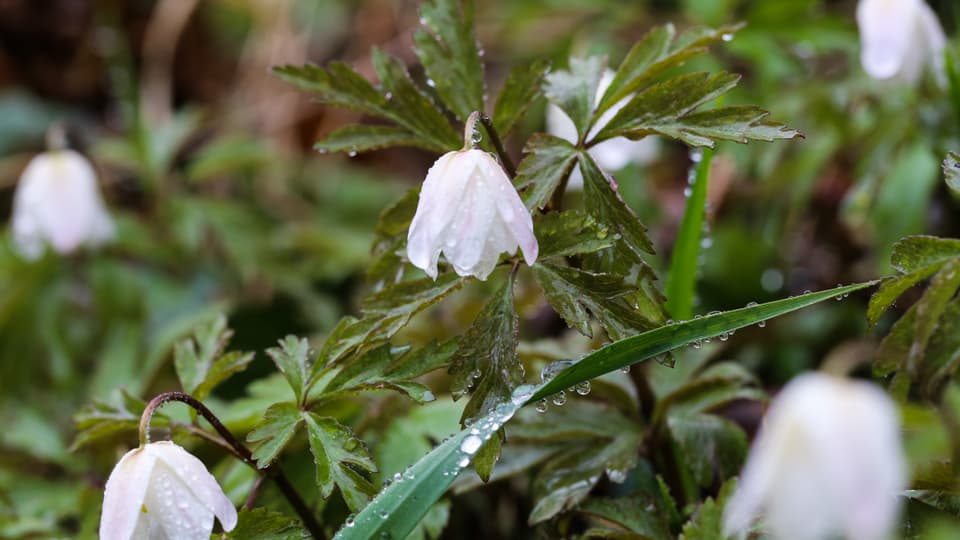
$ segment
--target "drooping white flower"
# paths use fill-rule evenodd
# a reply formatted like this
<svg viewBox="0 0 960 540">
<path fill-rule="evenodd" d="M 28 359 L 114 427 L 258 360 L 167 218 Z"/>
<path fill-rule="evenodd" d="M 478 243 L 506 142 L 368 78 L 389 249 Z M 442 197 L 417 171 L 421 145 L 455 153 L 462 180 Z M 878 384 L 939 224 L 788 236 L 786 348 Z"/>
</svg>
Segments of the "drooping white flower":
<svg viewBox="0 0 960 540">
<path fill-rule="evenodd" d="M 70 150 L 56 150 L 37 155 L 28 165 L 22 174 L 14 194 L 12 224 L 14 246 L 23 257 L 32 260 L 41 256 L 47 243 L 59 254 L 69 254 L 83 245 L 96 245 L 111 239 L 114 233 L 114 223 L 107 212 L 99 191 L 95 172 L 88 160 L 78 153 Z"/>
<path fill-rule="evenodd" d="M 407 243 L 407 255 L 412 264 L 422 269 L 433 278 L 437 277 L 437 264 L 441 251 L 460 276 L 475 276 L 484 281 L 495 267 L 501 253 L 514 254 L 519 246 L 528 265 L 532 265 L 538 256 L 538 244 L 533 232 L 532 218 L 503 169 L 493 157 L 482 150 L 472 149 L 450 152 L 440 157 L 429 170 L 422 187 L 416 212 L 409 229 Z"/>
<path fill-rule="evenodd" d="M 201 461 L 179 446 L 168 441 L 145 444 L 125 454 L 114 468 L 106 484 L 99 534 L 101 540 L 161 539 L 178 540 L 206 540 L 210 538 L 215 515 L 219 520 L 224 530 L 230 532 L 237 524 L 237 511 Z"/>
<path fill-rule="evenodd" d="M 860 0 L 857 7 L 856 16 L 860 32 L 861 44 L 861 62 L 865 71 L 873 78 L 881 80 L 896 78 L 908 83 L 915 83 L 929 65 L 938 77 L 942 79 L 944 66 L 943 52 L 946 42 L 944 32 L 934 12 L 923 0 Z"/>
<path fill-rule="evenodd" d="M 614 171 L 621 169 L 631 163 L 644 164 L 652 162 L 659 154 L 659 146 L 655 137 L 648 136 L 636 141 L 621 137 L 607 140 L 590 148 L 589 152 L 594 159 L 603 169 Z M 564 111 L 551 103 L 547 108 L 546 121 L 547 132 L 572 143 L 576 143 L 577 131 L 573 122 Z M 602 114 L 589 133 L 591 137 L 597 133 L 628 103 L 630 95 L 615 104 Z M 598 86 L 594 105 L 599 104 L 604 93 L 613 81 L 615 74 L 612 70 L 607 69 L 601 79 Z M 567 187 L 573 189 L 582 188 L 583 180 L 579 168 L 575 167 L 571 174 Z"/>
<path fill-rule="evenodd" d="M 840 537 L 850 540 L 881 540 L 887 537 L 899 515 L 898 493 L 906 487 L 906 468 L 899 433 L 899 419 L 894 405 L 884 392 L 871 384 L 815 373 L 798 376 L 774 399 L 742 473 L 738 488 L 725 509 L 724 528 L 727 535 L 745 532 L 756 516 L 763 515 L 766 527 L 774 538 L 784 540 L 823 540 Z"/>
</svg>

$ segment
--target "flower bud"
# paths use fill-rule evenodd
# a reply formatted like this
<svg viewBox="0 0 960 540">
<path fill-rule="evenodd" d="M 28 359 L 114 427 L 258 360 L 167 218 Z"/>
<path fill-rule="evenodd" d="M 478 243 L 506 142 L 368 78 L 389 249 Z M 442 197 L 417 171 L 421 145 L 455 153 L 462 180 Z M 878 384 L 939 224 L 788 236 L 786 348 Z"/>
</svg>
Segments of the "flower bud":
<svg viewBox="0 0 960 540">
<path fill-rule="evenodd" d="M 100 540 L 121 540 L 162 538 L 184 540 L 206 540 L 210 538 L 215 515 L 219 520 L 224 530 L 230 532 L 237 524 L 237 512 L 216 481 L 201 461 L 176 444 L 167 441 L 147 444 L 124 455 L 115 467 L 106 483 L 99 533 Z"/>
<path fill-rule="evenodd" d="M 99 191 L 95 172 L 88 160 L 78 153 L 70 150 L 57 150 L 38 155 L 28 165 L 22 174 L 14 195 L 12 225 L 14 246 L 24 258 L 32 260 L 40 258 L 47 243 L 58 253 L 64 255 L 74 251 L 84 244 L 95 245 L 106 241 L 113 237 L 114 225 L 106 210 Z"/>
<path fill-rule="evenodd" d="M 528 265 L 532 265 L 538 256 L 538 244 L 533 232 L 532 218 L 503 169 L 493 157 L 484 151 L 472 149 L 450 152 L 440 157 L 430 169 L 423 184 L 416 212 L 409 229 L 407 243 L 407 254 L 410 262 L 435 279 L 438 273 L 437 264 L 441 251 L 460 276 L 474 276 L 484 281 L 497 264 L 501 253 L 514 254 L 519 246 Z"/>
<path fill-rule="evenodd" d="M 652 162 L 657 156 L 659 149 L 657 139 L 651 135 L 637 141 L 631 140 L 624 137 L 618 137 L 604 141 L 590 148 L 589 153 L 603 170 L 618 171 L 631 163 L 644 164 Z M 576 144 L 577 131 L 573 122 L 564 111 L 551 103 L 547 108 L 546 127 L 548 133 Z M 627 96 L 612 106 L 596 122 L 590 132 L 591 137 L 601 130 L 628 102 L 631 97 Z M 604 93 L 613 81 L 615 74 L 612 70 L 607 69 L 599 82 L 594 105 L 598 105 Z M 578 167 L 574 167 L 568 182 L 568 189 L 582 188 L 583 179 Z"/>
<path fill-rule="evenodd" d="M 894 78 L 911 84 L 917 82 L 926 67 L 930 65 L 938 79 L 943 79 L 944 65 L 943 52 L 946 42 L 944 32 L 935 14 L 923 0 L 859 0 L 856 15 L 861 37 L 861 62 L 865 71 L 874 79 L 882 80 Z"/>
<path fill-rule="evenodd" d="M 724 528 L 727 535 L 745 532 L 758 514 L 764 514 L 767 529 L 774 539 L 805 540 L 824 540 L 835 538 L 854 540 L 880 540 L 886 538 L 897 520 L 899 509 L 898 495 L 906 485 L 906 467 L 899 434 L 899 419 L 894 405 L 884 392 L 871 384 L 815 373 L 798 376 L 774 399 L 742 473 L 740 483 L 724 512 Z"/>
</svg>

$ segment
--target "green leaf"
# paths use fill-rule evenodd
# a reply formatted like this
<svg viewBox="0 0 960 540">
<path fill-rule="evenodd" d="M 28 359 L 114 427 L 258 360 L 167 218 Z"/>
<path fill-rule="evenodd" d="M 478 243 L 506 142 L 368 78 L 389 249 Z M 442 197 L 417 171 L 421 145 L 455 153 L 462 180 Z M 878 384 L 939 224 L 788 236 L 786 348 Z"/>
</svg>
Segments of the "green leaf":
<svg viewBox="0 0 960 540">
<path fill-rule="evenodd" d="M 431 144 L 439 153 L 459 148 L 462 144 L 461 138 L 434 103 L 413 83 L 402 61 L 377 49 L 373 50 L 373 64 L 379 78 L 389 100 L 394 119 L 404 127 L 417 134 L 426 142 Z"/>
<path fill-rule="evenodd" d="M 279 341 L 280 347 L 269 348 L 266 352 L 283 375 L 294 392 L 298 404 L 302 403 L 306 393 L 306 386 L 311 368 L 310 357 L 312 353 L 310 346 L 306 339 L 290 335 Z"/>
<path fill-rule="evenodd" d="M 700 488 L 706 488 L 714 484 L 715 480 L 724 480 L 737 474 L 743 464 L 747 451 L 748 443 L 746 435 L 738 425 L 724 418 L 709 414 L 692 413 L 669 415 L 668 420 L 669 431 L 676 443 L 676 448 L 684 467 L 688 469 L 691 478 Z"/>
<path fill-rule="evenodd" d="M 258 444 L 253 451 L 253 458 L 261 469 L 268 467 L 289 442 L 296 433 L 302 420 L 300 411 L 295 403 L 276 403 L 266 410 L 261 420 L 247 436 L 247 442 Z"/>
<path fill-rule="evenodd" d="M 405 538 L 432 506 L 443 494 L 455 478 L 469 463 L 474 453 L 487 437 L 492 437 L 524 403 L 523 394 L 517 393 L 513 399 L 501 404 L 493 413 L 479 420 L 469 429 L 459 432 L 442 443 L 404 472 L 399 480 L 393 482 L 376 496 L 356 517 L 352 526 L 341 528 L 333 538 L 341 540 L 364 540 L 372 538 Z"/>
<path fill-rule="evenodd" d="M 76 413 L 73 418 L 77 433 L 71 445 L 70 450 L 72 452 L 105 439 L 124 433 L 134 434 L 138 431 L 140 418 L 146 406 L 145 402 L 129 394 L 122 389 L 118 397 L 111 402 L 95 400 Z M 155 413 L 153 421 L 154 426 L 162 425 L 167 421 L 167 417 L 159 413 Z"/>
<path fill-rule="evenodd" d="M 916 366 L 919 366 L 925 351 L 927 343 L 937 327 L 938 322 L 945 309 L 960 287 L 960 256 L 947 263 L 942 268 L 932 279 L 930 284 L 922 297 L 917 301 L 914 340 L 909 350 L 908 363 L 908 369 L 911 374 L 916 373 Z"/>
<path fill-rule="evenodd" d="M 960 155 L 953 152 L 949 152 L 943 162 L 942 167 L 947 185 L 955 192 L 960 193 Z"/>
<path fill-rule="evenodd" d="M 686 205 L 677 238 L 674 244 L 666 285 L 667 310 L 674 319 L 689 319 L 692 315 L 696 286 L 696 275 L 699 265 L 698 260 L 701 247 L 701 239 L 706 211 L 706 206 L 711 164 L 714 152 L 708 149 L 703 151 L 699 162 L 695 164 L 690 195 L 686 200 Z"/>
<path fill-rule="evenodd" d="M 610 406 L 592 401 L 576 400 L 546 414 L 524 411 L 508 429 L 508 436 L 511 441 L 543 444 L 561 442 L 565 443 L 544 465 L 536 475 L 532 487 L 535 503 L 528 519 L 529 524 L 539 523 L 579 504 L 597 483 L 604 473 L 615 482 L 623 482 L 629 472 L 636 466 L 638 449 L 642 443 L 643 428 Z"/>
<path fill-rule="evenodd" d="M 516 188 L 522 191 L 521 196 L 528 209 L 542 209 L 549 201 L 554 192 L 564 178 L 568 177 L 575 163 L 577 155 L 576 150 L 572 144 L 565 140 L 551 135 L 536 133 L 529 139 L 524 149 L 526 156 L 519 164 L 515 181 Z"/>
<path fill-rule="evenodd" d="M 670 531 L 665 510 L 662 501 L 648 493 L 642 492 L 630 496 L 618 498 L 589 498 L 578 508 L 579 512 L 602 519 L 603 521 L 613 523 L 643 538 L 654 540 L 671 540 L 673 537 Z"/>
<path fill-rule="evenodd" d="M 706 52 L 708 46 L 723 40 L 725 36 L 731 36 L 740 26 L 729 26 L 716 29 L 706 29 L 690 30 L 673 43 L 675 32 L 673 25 L 668 24 L 651 30 L 644 38 L 633 47 L 618 67 L 614 78 L 598 105 L 596 115 L 601 115 L 616 103 L 650 83 L 654 78 L 667 70 L 682 64 L 687 59 Z"/>
<path fill-rule="evenodd" d="M 891 266 L 903 273 L 910 273 L 928 268 L 932 265 L 945 262 L 956 257 L 960 256 L 960 240 L 940 238 L 932 236 L 916 235 L 902 238 L 894 244 L 891 256 Z"/>
<path fill-rule="evenodd" d="M 461 4 L 460 0 L 428 0 L 420 6 L 420 20 L 422 27 L 414 35 L 415 51 L 440 98 L 461 121 L 465 121 L 472 111 L 484 111 L 484 73 L 474 33 L 474 8 L 472 0 Z"/>
<path fill-rule="evenodd" d="M 456 400 L 473 391 L 463 411 L 461 421 L 465 425 L 469 425 L 475 419 L 488 414 L 499 404 L 509 399 L 515 387 L 522 383 L 523 369 L 517 352 L 518 338 L 518 320 L 513 301 L 513 290 L 514 280 L 512 274 L 476 318 L 474 324 L 460 340 L 460 344 L 451 361 L 450 372 L 452 377 L 451 392 Z M 499 455 L 499 435 L 494 435 L 495 440 L 488 441 L 485 451 L 478 454 L 475 464 L 478 473 L 483 478 L 488 478 L 494 462 Z"/>
<path fill-rule="evenodd" d="M 244 509 L 239 512 L 237 525 L 233 530 L 225 534 L 225 538 L 232 540 L 306 540 L 311 538 L 308 532 L 302 528 L 298 520 L 286 515 L 261 507 L 262 508 Z"/>
<path fill-rule="evenodd" d="M 944 310 L 935 330 L 927 343 L 924 360 L 919 366 L 920 372 L 916 382 L 921 386 L 922 395 L 927 396 L 935 402 L 939 402 L 943 391 L 947 384 L 952 380 L 960 365 L 960 298 L 954 298 Z"/>
<path fill-rule="evenodd" d="M 597 223 L 593 217 L 581 211 L 572 210 L 561 212 L 551 212 L 536 217 L 534 229 L 538 239 L 540 261 L 555 257 L 562 257 L 593 252 L 613 246 L 615 241 L 613 236 L 609 234 L 607 226 Z"/>
<path fill-rule="evenodd" d="M 801 295 L 706 316 L 701 318 L 663 326 L 608 345 L 591 353 L 547 382 L 528 401 L 541 399 L 601 375 L 659 355 L 688 343 L 721 335 L 833 298 L 875 285 L 877 281 L 869 281 Z"/>
<path fill-rule="evenodd" d="M 493 119 L 494 127 L 501 137 L 505 137 L 511 130 L 527 109 L 541 94 L 541 86 L 550 64 L 542 59 L 536 60 L 515 66 L 511 71 L 497 100 L 494 110 Z"/>
<path fill-rule="evenodd" d="M 285 81 L 305 91 L 315 94 L 320 102 L 382 118 L 395 119 L 386 97 L 364 78 L 351 68 L 342 62 L 331 62 L 326 68 L 309 64 L 301 66 L 281 66 L 273 68 L 273 73 Z"/>
<path fill-rule="evenodd" d="M 656 322 L 646 319 L 634 306 L 640 293 L 633 287 L 627 284 L 619 277 L 609 274 L 596 274 L 573 268 L 542 262 L 533 267 L 534 274 L 547 300 L 568 325 L 588 337 L 592 337 L 592 330 L 589 322 L 588 311 L 593 314 L 602 325 L 611 339 L 618 340 L 636 334 L 640 331 L 655 326 Z"/>
<path fill-rule="evenodd" d="M 867 315 L 868 325 L 873 328 L 885 311 L 906 291 L 942 268 L 944 262 L 937 262 L 928 266 L 900 276 L 885 279 L 876 292 L 872 295 L 868 305 Z"/>
<path fill-rule="evenodd" d="M 391 126 L 351 125 L 335 131 L 314 145 L 314 149 L 323 152 L 347 152 L 353 154 L 394 146 L 406 146 L 421 147 L 428 150 L 435 149 L 430 145 L 425 143 L 415 135 L 405 128 Z"/>
<path fill-rule="evenodd" d="M 374 473 L 377 469 L 362 441 L 354 437 L 352 431 L 332 418 L 323 417 L 304 411 L 303 418 L 307 428 L 310 448 L 316 465 L 316 481 L 322 497 L 326 498 L 330 496 L 335 486 L 339 488 L 344 499 L 351 511 L 356 511 L 365 505 L 371 496 L 376 493 L 376 488 L 362 473 Z"/>
<path fill-rule="evenodd" d="M 195 389 L 203 382 L 213 362 L 220 354 L 232 335 L 231 331 L 227 329 L 226 317 L 221 314 L 210 322 L 196 328 L 192 336 L 176 343 L 174 347 L 174 366 L 183 389 L 186 393 L 193 394 Z"/>
<path fill-rule="evenodd" d="M 723 529 L 723 510 L 736 489 L 737 480 L 730 480 L 723 485 L 716 499 L 709 498 L 701 504 L 694 515 L 683 527 L 679 540 L 715 540 L 719 538 L 724 538 Z"/>
<path fill-rule="evenodd" d="M 510 400 L 498 405 L 493 413 L 451 437 L 422 458 L 403 475 L 403 481 L 393 483 L 377 495 L 371 503 L 358 514 L 353 526 L 341 529 L 335 537 L 342 540 L 376 538 L 384 533 L 389 537 L 403 538 L 413 529 L 435 501 L 439 499 L 463 468 L 463 460 L 471 460 L 460 447 L 473 448 L 500 429 L 521 406 L 535 402 L 603 374 L 650 358 L 693 341 L 725 333 L 832 298 L 874 285 L 877 282 L 867 282 L 780 300 L 663 327 L 609 345 L 586 356 L 545 383 L 537 386 L 522 385 L 515 390 Z M 478 437 L 467 445 L 463 444 L 471 437 Z"/>
<path fill-rule="evenodd" d="M 749 139 L 769 141 L 799 137 L 799 132 L 766 120 L 769 112 L 753 106 L 735 106 L 723 107 L 697 112 L 698 108 L 724 94 L 737 85 L 740 75 L 721 72 L 716 74 L 696 73 L 681 75 L 650 87 L 632 98 L 597 135 L 590 143 L 594 144 L 620 135 L 636 139 L 651 134 L 658 134 L 677 139 L 690 145 L 712 147 L 716 139 L 745 143 Z"/>
<path fill-rule="evenodd" d="M 632 210 L 623 200 L 619 192 L 616 181 L 601 170 L 590 155 L 586 153 L 581 153 L 579 161 L 584 180 L 584 193 L 586 200 L 587 211 L 596 218 L 598 222 L 606 224 L 614 231 L 620 234 L 620 240 L 639 258 L 646 254 L 653 254 L 654 250 L 645 228 L 640 222 Z"/>
<path fill-rule="evenodd" d="M 606 67 L 606 61 L 604 57 L 595 56 L 586 58 L 570 58 L 569 69 L 552 72 L 546 76 L 546 82 L 544 93 L 548 100 L 563 110 L 573 122 L 581 139 L 585 137 L 593 116 L 596 92 L 601 78 Z"/>
<path fill-rule="evenodd" d="M 428 277 L 394 284 L 366 298 L 361 308 L 365 320 L 375 320 L 370 333 L 386 340 L 405 326 L 411 317 L 442 299 L 460 287 L 467 280 L 451 272 L 442 274 L 435 280 Z"/>
<path fill-rule="evenodd" d="M 203 382 L 194 389 L 192 393 L 193 397 L 199 400 L 203 400 L 218 385 L 232 375 L 246 369 L 256 356 L 252 352 L 246 353 L 238 351 L 232 351 L 218 358 L 210 367 Z"/>
</svg>

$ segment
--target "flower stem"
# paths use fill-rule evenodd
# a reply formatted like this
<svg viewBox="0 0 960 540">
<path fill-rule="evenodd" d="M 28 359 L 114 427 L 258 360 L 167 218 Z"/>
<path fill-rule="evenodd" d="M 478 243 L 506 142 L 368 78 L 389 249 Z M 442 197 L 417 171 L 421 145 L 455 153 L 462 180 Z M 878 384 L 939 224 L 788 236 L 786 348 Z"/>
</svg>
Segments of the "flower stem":
<svg viewBox="0 0 960 540">
<path fill-rule="evenodd" d="M 474 137 L 477 129 L 476 123 L 480 122 L 488 135 L 493 146 L 504 168 L 512 180 L 516 175 L 516 169 L 505 149 L 497 131 L 492 121 L 489 116 L 479 111 L 475 111 L 470 114 L 464 126 L 464 150 L 477 148 L 479 144 L 479 139 Z"/>
<path fill-rule="evenodd" d="M 207 420 L 217 433 L 228 443 L 243 462 L 257 470 L 259 469 L 249 449 L 233 435 L 213 413 L 198 400 L 183 392 L 166 392 L 155 397 L 148 403 L 141 417 L 139 427 L 139 438 L 141 446 L 149 442 L 150 422 L 156 410 L 167 402 L 178 401 L 186 404 L 191 407 Z M 304 525 L 314 538 L 324 538 L 323 531 L 312 512 L 293 486 L 280 469 L 278 465 L 274 463 L 263 469 L 263 474 L 271 478 L 299 516 Z"/>
</svg>

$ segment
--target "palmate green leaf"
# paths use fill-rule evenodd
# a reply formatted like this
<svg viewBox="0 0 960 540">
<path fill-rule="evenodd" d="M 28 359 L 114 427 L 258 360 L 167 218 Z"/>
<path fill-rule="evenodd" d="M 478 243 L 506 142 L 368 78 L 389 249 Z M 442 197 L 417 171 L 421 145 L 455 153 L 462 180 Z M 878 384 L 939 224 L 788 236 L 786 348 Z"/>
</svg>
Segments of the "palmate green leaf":
<svg viewBox="0 0 960 540">
<path fill-rule="evenodd" d="M 239 512 L 237 524 L 233 530 L 224 534 L 225 539 L 236 540 L 306 540 L 311 538 L 308 532 L 304 530 L 297 519 L 265 508 L 244 509 Z"/>
<path fill-rule="evenodd" d="M 687 59 L 706 52 L 708 46 L 720 42 L 727 36 L 731 36 L 741 27 L 737 26 L 729 26 L 716 29 L 697 29 L 689 31 L 674 42 L 675 30 L 672 25 L 668 24 L 654 29 L 632 48 L 617 69 L 613 80 L 602 97 L 597 109 L 596 116 L 601 115 L 619 101 L 647 85 L 656 77 L 665 71 L 681 64 Z"/>
<path fill-rule="evenodd" d="M 402 61 L 375 48 L 372 55 L 373 64 L 384 90 L 390 97 L 391 110 L 397 122 L 433 145 L 438 151 L 443 152 L 456 149 L 462 145 L 461 137 L 427 95 L 415 85 Z"/>
<path fill-rule="evenodd" d="M 900 272 L 909 273 L 921 270 L 937 263 L 942 263 L 956 257 L 960 256 L 960 240 L 921 235 L 906 236 L 895 243 L 891 256 L 891 265 Z"/>
<path fill-rule="evenodd" d="M 955 192 L 960 193 L 960 155 L 953 152 L 949 152 L 942 165 L 946 183 Z"/>
<path fill-rule="evenodd" d="M 226 317 L 221 314 L 210 322 L 197 327 L 194 331 L 192 336 L 176 343 L 174 347 L 174 366 L 182 387 L 185 392 L 193 394 L 195 389 L 203 382 L 215 359 L 222 353 L 223 349 L 230 340 L 232 333 L 227 327 Z"/>
<path fill-rule="evenodd" d="M 542 93 L 541 88 L 542 82 L 549 68 L 549 62 L 538 59 L 514 67 L 508 76 L 494 108 L 493 120 L 494 126 L 501 137 L 505 137 L 513 128 L 516 123 L 527 109 Z"/>
<path fill-rule="evenodd" d="M 727 106 L 698 112 L 697 109 L 729 91 L 736 85 L 741 76 L 721 71 L 717 74 L 697 73 L 681 75 L 655 85 L 637 94 L 601 130 L 590 143 L 594 144 L 615 137 L 641 138 L 650 134 L 658 134 L 677 139 L 690 145 L 712 147 L 716 139 L 745 143 L 750 139 L 769 141 L 790 139 L 801 136 L 799 132 L 766 120 L 769 112 L 754 106 Z"/>
<path fill-rule="evenodd" d="M 929 397 L 938 402 L 946 386 L 953 378 L 960 366 L 960 298 L 954 298 L 943 311 L 937 327 L 927 343 L 924 360 L 919 366 L 919 375 L 916 382 L 920 387 L 921 394 Z"/>
<path fill-rule="evenodd" d="M 375 538 L 384 534 L 393 538 L 405 538 L 431 506 L 447 489 L 470 459 L 460 448 L 471 435 L 480 439 L 467 445 L 467 449 L 479 446 L 484 438 L 498 431 L 520 407 L 547 397 L 608 372 L 641 362 L 688 343 L 726 333 L 826 300 L 874 285 L 877 282 L 866 282 L 798 296 L 709 316 L 663 327 L 608 345 L 586 356 L 548 381 L 535 387 L 522 385 L 516 389 L 510 400 L 499 405 L 492 414 L 451 437 L 422 458 L 405 472 L 403 481 L 395 482 L 382 491 L 358 514 L 352 525 L 341 529 L 335 537 L 343 540 Z"/>
<path fill-rule="evenodd" d="M 580 168 L 583 175 L 587 211 L 596 218 L 598 222 L 606 224 L 615 232 L 619 233 L 621 242 L 639 258 L 654 253 L 653 245 L 646 233 L 646 230 L 630 207 L 623 200 L 620 194 L 615 180 L 602 171 L 590 155 L 582 152 L 579 158 Z"/>
<path fill-rule="evenodd" d="M 351 429 L 332 418 L 322 417 L 314 413 L 304 412 L 303 417 L 308 433 L 309 443 L 316 464 L 316 481 L 322 497 L 326 498 L 330 496 L 335 486 L 339 488 L 346 504 L 353 512 L 362 507 L 377 490 L 363 473 L 375 473 L 377 469 L 362 441 L 354 437 Z"/>
<path fill-rule="evenodd" d="M 314 145 L 314 149 L 323 152 L 346 152 L 354 154 L 394 146 L 402 146 L 419 147 L 429 150 L 434 150 L 433 146 L 424 142 L 408 130 L 402 127 L 373 125 L 351 125 L 335 131 Z"/>
<path fill-rule="evenodd" d="M 204 380 L 193 390 L 192 394 L 196 399 L 201 400 L 208 396 L 215 387 L 232 375 L 246 369 L 256 356 L 253 352 L 247 352 L 233 351 L 225 354 L 218 358 L 210 367 Z"/>
<path fill-rule="evenodd" d="M 516 188 L 521 191 L 521 196 L 528 209 L 542 209 L 549 201 L 552 195 L 563 179 L 569 175 L 576 163 L 577 152 L 573 145 L 565 140 L 548 134 L 536 133 L 528 141 L 524 149 L 526 156 L 519 164 L 515 181 Z"/>
<path fill-rule="evenodd" d="M 527 410 L 521 412 L 516 421 L 508 427 L 508 440 L 523 443 L 549 444 L 563 442 L 560 450 L 550 457 L 536 475 L 533 482 L 534 506 L 528 519 L 530 524 L 539 523 L 579 504 L 606 473 L 614 482 L 622 482 L 636 465 L 638 452 L 643 436 L 642 426 L 624 416 L 612 406 L 592 401 L 575 400 L 546 414 Z"/>
<path fill-rule="evenodd" d="M 585 137 L 592 120 L 596 93 L 600 81 L 606 67 L 606 61 L 604 57 L 595 56 L 586 58 L 571 58 L 568 70 L 555 71 L 547 75 L 544 93 L 548 100 L 563 110 L 573 122 L 581 139 Z"/>
<path fill-rule="evenodd" d="M 692 316 L 696 285 L 696 274 L 699 267 L 698 260 L 701 247 L 701 239 L 705 217 L 710 168 L 714 152 L 707 148 L 700 156 L 700 161 L 694 165 L 693 179 L 690 195 L 687 199 L 683 216 L 674 246 L 666 281 L 666 309 L 674 319 L 686 319 Z"/>
<path fill-rule="evenodd" d="M 484 111 L 484 72 L 474 33 L 474 6 L 472 0 L 428 0 L 420 6 L 420 20 L 422 27 L 414 35 L 415 51 L 420 60 L 437 93 L 447 106 L 461 121 L 465 121 L 472 111 Z"/>
<path fill-rule="evenodd" d="M 691 413 L 670 415 L 667 422 L 670 434 L 676 445 L 674 450 L 682 461 L 685 471 L 694 485 L 691 490 L 695 494 L 695 486 L 704 488 L 711 486 L 717 478 L 724 480 L 737 474 L 743 464 L 748 448 L 747 436 L 737 424 L 724 418 L 710 414 Z"/>
<path fill-rule="evenodd" d="M 868 325 L 873 328 L 885 311 L 905 292 L 909 289 L 941 269 L 945 262 L 938 262 L 906 274 L 891 278 L 885 279 L 877 291 L 872 295 L 868 305 L 867 315 Z"/>
<path fill-rule="evenodd" d="M 303 90 L 316 95 L 320 102 L 383 118 L 394 119 L 394 115 L 385 96 L 357 72 L 342 62 L 331 62 L 326 68 L 309 64 L 301 66 L 281 66 L 273 68 L 273 73 L 283 80 Z"/>
<path fill-rule="evenodd" d="M 500 289 L 478 315 L 473 325 L 461 339 L 459 346 L 452 359 L 449 371 L 452 377 L 451 390 L 454 399 L 458 399 L 471 392 L 470 398 L 463 410 L 461 421 L 466 426 L 478 418 L 487 415 L 499 404 L 509 399 L 514 389 L 523 381 L 523 369 L 517 352 L 518 338 L 518 320 L 513 301 L 514 278 L 512 273 Z M 499 433 L 487 441 L 474 460 L 475 467 L 481 478 L 488 479 L 494 463 L 499 456 L 500 438 Z"/>
<path fill-rule="evenodd" d="M 542 261 L 552 258 L 557 258 L 586 253 L 592 253 L 613 246 L 615 241 L 613 235 L 609 234 L 609 228 L 605 225 L 600 224 L 591 216 L 581 211 L 550 212 L 536 217 L 534 231 L 537 237 L 539 248 L 538 260 Z"/>
<path fill-rule="evenodd" d="M 139 420 L 146 406 L 145 402 L 122 389 L 118 397 L 111 402 L 95 400 L 90 404 L 84 407 L 73 416 L 74 423 L 77 433 L 70 447 L 71 452 L 122 433 L 135 434 L 139 427 Z M 168 418 L 161 413 L 155 413 L 152 425 L 159 426 L 168 423 Z"/>
<path fill-rule="evenodd" d="M 302 403 L 307 391 L 307 384 L 311 366 L 310 356 L 313 354 L 306 339 L 290 335 L 279 341 L 280 346 L 268 349 L 266 353 L 271 358 L 294 392 L 298 404 Z"/>
<path fill-rule="evenodd" d="M 261 420 L 247 436 L 246 440 L 257 445 L 252 453 L 258 467 L 262 469 L 268 467 L 285 447 L 297 432 L 303 419 L 300 411 L 295 403 L 276 403 L 266 410 Z"/>
<path fill-rule="evenodd" d="M 640 310 L 633 307 L 641 293 L 634 287 L 624 282 L 622 278 L 611 274 L 598 274 L 560 265 L 541 262 L 533 267 L 534 274 L 547 300 L 568 325 L 588 337 L 592 337 L 588 312 L 593 314 L 602 325 L 611 339 L 618 340 L 636 334 L 642 330 L 655 326 L 656 322 L 645 318 Z"/>
<path fill-rule="evenodd" d="M 923 296 L 917 302 L 916 320 L 914 327 L 914 339 L 909 351 L 908 366 L 919 366 L 928 342 L 936 329 L 942 314 L 960 286 L 960 256 L 946 263 L 940 271 L 935 274 Z"/>
</svg>

